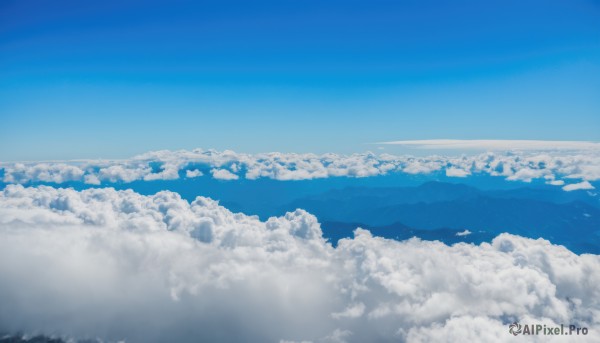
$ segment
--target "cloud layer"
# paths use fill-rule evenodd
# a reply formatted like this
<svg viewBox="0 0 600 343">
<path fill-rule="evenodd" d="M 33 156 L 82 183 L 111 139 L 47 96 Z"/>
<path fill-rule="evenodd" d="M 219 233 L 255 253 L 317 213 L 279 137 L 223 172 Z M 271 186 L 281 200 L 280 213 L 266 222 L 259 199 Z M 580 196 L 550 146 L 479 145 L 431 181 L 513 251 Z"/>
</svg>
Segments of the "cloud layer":
<svg viewBox="0 0 600 343">
<path fill-rule="evenodd" d="M 243 178 L 249 179 L 268 178 L 279 180 L 300 180 L 333 177 L 365 177 L 395 173 L 416 174 L 426 174 L 443 171 L 447 177 L 465 177 L 475 174 L 486 174 L 519 181 L 530 182 L 535 179 L 545 180 L 548 184 L 564 186 L 565 190 L 584 189 L 594 189 L 589 181 L 600 180 L 600 150 L 586 150 L 575 152 L 520 152 L 498 153 L 490 152 L 477 155 L 457 157 L 437 156 L 418 157 L 368 153 L 348 155 L 326 154 L 322 155 L 273 153 L 252 155 L 232 152 L 196 149 L 192 151 L 160 151 L 147 153 L 128 160 L 95 160 L 71 162 L 19 163 L 0 163 L 0 173 L 4 182 L 23 184 L 41 182 L 61 184 L 67 182 L 82 182 L 95 185 L 106 183 L 161 180 L 172 180 L 181 178 L 210 177 L 225 181 Z M 569 185 L 588 181 L 577 186 Z"/>
<path fill-rule="evenodd" d="M 256 217 L 230 212 L 211 199 L 199 197 L 190 204 L 171 191 L 149 196 L 106 188 L 81 191 L 48 187 L 27 188 L 12 184 L 0 193 L 0 322 L 0 332 L 31 332 L 129 342 L 194 341 L 302 341 L 325 342 L 403 341 L 414 342 L 442 341 L 513 341 L 507 322 L 587 325 L 590 333 L 577 339 L 590 342 L 600 340 L 600 255 L 578 255 L 544 240 L 533 240 L 507 234 L 499 235 L 492 243 L 447 245 L 415 239 L 400 242 L 374 237 L 367 231 L 358 228 L 353 239 L 343 239 L 335 249 L 323 239 L 317 218 L 300 209 L 262 222 Z M 548 341 L 548 337 L 539 336 L 539 341 Z"/>
<path fill-rule="evenodd" d="M 571 150 L 575 151 L 586 150 L 600 150 L 600 142 L 578 141 L 555 141 L 533 140 L 467 140 L 445 139 L 437 139 L 433 140 L 410 140 L 382 142 L 377 144 L 394 145 L 424 149 L 458 149 L 463 150 L 468 149 L 472 150 L 495 151 L 524 150 L 532 150 L 536 151 L 545 150 Z"/>
</svg>

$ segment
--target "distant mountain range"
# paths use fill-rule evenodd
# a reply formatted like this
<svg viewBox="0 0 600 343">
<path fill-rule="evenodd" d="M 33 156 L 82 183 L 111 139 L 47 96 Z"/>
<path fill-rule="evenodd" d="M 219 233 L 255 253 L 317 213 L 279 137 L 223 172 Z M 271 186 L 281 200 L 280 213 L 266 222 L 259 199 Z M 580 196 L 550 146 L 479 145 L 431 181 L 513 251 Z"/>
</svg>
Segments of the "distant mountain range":
<svg viewBox="0 0 600 343">
<path fill-rule="evenodd" d="M 507 232 L 533 238 L 542 237 L 558 244 L 562 244 L 576 252 L 600 253 L 600 208 L 597 195 L 589 192 L 570 192 L 523 188 L 514 190 L 484 191 L 466 185 L 437 182 L 428 182 L 418 187 L 377 188 L 353 187 L 334 190 L 301 198 L 283 206 L 282 211 L 301 207 L 314 214 L 322 221 L 324 232 L 332 241 L 351 235 L 350 227 L 362 226 L 381 236 L 402 239 L 415 236 L 427 239 L 438 239 L 448 243 L 459 241 L 478 242 L 488 240 L 501 232 Z M 456 234 L 466 230 L 472 233 L 460 236 Z"/>
</svg>

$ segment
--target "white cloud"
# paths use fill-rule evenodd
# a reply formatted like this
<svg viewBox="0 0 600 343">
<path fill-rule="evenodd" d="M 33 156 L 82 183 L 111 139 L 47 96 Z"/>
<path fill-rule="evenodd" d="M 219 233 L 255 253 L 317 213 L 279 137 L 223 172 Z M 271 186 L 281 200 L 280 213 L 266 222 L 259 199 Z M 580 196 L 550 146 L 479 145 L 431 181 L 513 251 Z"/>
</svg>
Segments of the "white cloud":
<svg viewBox="0 0 600 343">
<path fill-rule="evenodd" d="M 450 167 L 446 169 L 446 176 L 451 177 L 466 177 L 471 174 L 469 173 L 471 172 L 465 171 L 465 170 L 453 167 Z"/>
<path fill-rule="evenodd" d="M 211 172 L 213 178 L 221 180 L 235 180 L 239 179 L 239 176 L 225 169 L 212 169 Z"/>
<path fill-rule="evenodd" d="M 402 172 L 410 174 L 428 174 L 438 170 L 442 169 L 442 163 L 438 161 L 430 161 L 426 159 L 413 159 L 409 158 L 402 166 Z"/>
<path fill-rule="evenodd" d="M 204 175 L 201 171 L 197 169 L 192 169 L 194 170 L 186 170 L 186 177 L 188 178 L 192 178 L 199 177 Z"/>
<path fill-rule="evenodd" d="M 515 181 L 516 180 L 526 182 L 530 182 L 534 179 L 541 178 L 546 174 L 547 174 L 547 170 L 541 169 L 533 169 L 529 167 L 525 167 L 521 169 L 519 169 L 511 175 L 507 177 L 507 180 Z"/>
<path fill-rule="evenodd" d="M 84 173 L 82 169 L 75 165 L 71 165 L 60 162 L 58 163 L 37 163 L 32 165 L 28 165 L 21 163 L 16 163 L 4 168 L 5 170 L 4 182 L 11 183 L 25 183 L 34 180 L 38 182 L 43 182 L 64 183 L 64 182 L 80 180 Z"/>
<path fill-rule="evenodd" d="M 569 184 L 562 187 L 564 191 L 583 190 L 587 190 L 594 189 L 594 187 L 587 181 L 581 181 L 583 182 L 573 184 Z"/>
<path fill-rule="evenodd" d="M 467 229 L 461 232 L 458 232 L 457 231 L 456 236 L 466 236 L 471 234 L 472 232 Z"/>
<path fill-rule="evenodd" d="M 93 174 L 88 174 L 84 176 L 84 180 L 82 181 L 86 184 L 95 185 L 100 185 L 101 183 L 101 182 L 97 175 Z"/>
<path fill-rule="evenodd" d="M 179 170 L 180 166 L 177 164 L 164 164 L 161 171 L 157 173 L 151 173 L 144 175 L 143 180 L 147 181 L 158 180 L 174 180 L 179 178 Z"/>
<path fill-rule="evenodd" d="M 125 182 L 127 183 L 142 179 L 151 173 L 151 168 L 147 166 L 137 166 L 135 167 L 124 165 L 115 164 L 104 168 L 99 169 L 98 176 L 99 179 L 111 182 L 113 183 L 118 182 Z"/>
<path fill-rule="evenodd" d="M 533 140 L 468 140 L 446 139 L 436 139 L 432 140 L 410 140 L 382 142 L 376 144 L 396 145 L 426 149 L 450 149 L 465 150 L 469 149 L 478 150 L 501 151 L 520 150 L 581 150 L 600 150 L 600 142 L 578 141 L 555 141 Z"/>
<path fill-rule="evenodd" d="M 542 152 L 516 151 L 506 153 L 492 152 L 459 157 L 433 155 L 424 157 L 400 156 L 367 153 L 347 155 L 329 154 L 318 155 L 312 154 L 274 153 L 250 155 L 232 152 L 196 149 L 192 151 L 162 151 L 152 152 L 126 160 L 96 160 L 69 162 L 19 163 L 0 163 L 4 173 L 3 182 L 8 183 L 52 182 L 57 184 L 73 181 L 92 184 L 176 179 L 183 175 L 196 175 L 202 167 L 211 170 L 212 177 L 228 180 L 238 178 L 254 179 L 267 178 L 278 180 L 302 180 L 335 177 L 366 177 L 396 173 L 423 174 L 442 172 L 451 177 L 463 177 L 482 173 L 530 183 L 533 179 L 551 180 L 555 184 L 566 179 L 576 179 L 584 181 L 600 180 L 600 151 L 591 150 Z"/>
<path fill-rule="evenodd" d="M 578 255 L 541 239 L 533 240 L 504 233 L 490 243 L 448 245 L 415 239 L 401 242 L 373 237 L 368 231 L 357 229 L 354 238 L 341 240 L 335 249 L 323 239 L 318 219 L 301 209 L 263 222 L 256 217 L 228 211 L 209 198 L 199 197 L 190 204 L 171 191 L 149 196 L 103 188 L 78 191 L 48 187 L 28 188 L 10 184 L 0 195 L 0 332 L 31 332 L 80 337 L 98 337 L 108 341 L 147 342 L 174 341 L 259 341 L 366 342 L 376 337 L 382 341 L 513 341 L 506 324 L 510 321 L 576 324 L 588 326 L 590 333 L 577 341 L 598 342 L 600 335 L 600 255 Z"/>
<path fill-rule="evenodd" d="M 345 318 L 356 318 L 360 317 L 364 314 L 365 310 L 365 305 L 362 303 L 358 303 L 356 304 L 352 304 L 342 312 L 332 313 L 332 317 L 336 319 Z"/>
</svg>

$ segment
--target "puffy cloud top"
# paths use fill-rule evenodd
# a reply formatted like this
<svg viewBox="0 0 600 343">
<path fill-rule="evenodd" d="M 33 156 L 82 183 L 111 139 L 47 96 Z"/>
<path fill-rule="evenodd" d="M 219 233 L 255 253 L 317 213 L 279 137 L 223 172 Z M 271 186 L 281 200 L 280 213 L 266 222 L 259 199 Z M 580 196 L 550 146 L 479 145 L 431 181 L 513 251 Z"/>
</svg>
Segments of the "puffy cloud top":
<svg viewBox="0 0 600 343">
<path fill-rule="evenodd" d="M 594 189 L 594 187 L 587 181 L 583 181 L 578 183 L 566 185 L 562 187 L 565 191 L 570 191 L 584 189 L 582 190 L 587 190 Z"/>
<path fill-rule="evenodd" d="M 213 178 L 221 180 L 235 180 L 239 179 L 239 176 L 226 169 L 212 169 L 211 172 Z"/>
<path fill-rule="evenodd" d="M 457 157 L 438 156 L 418 157 L 383 154 L 377 155 L 370 153 L 348 155 L 326 154 L 321 155 L 272 153 L 251 155 L 232 152 L 196 149 L 192 151 L 156 151 L 137 156 L 128 160 L 91 160 L 83 162 L 27 163 L 0 163 L 4 183 L 50 182 L 58 184 L 73 181 L 95 184 L 122 182 L 126 183 L 138 180 L 174 180 L 181 176 L 194 177 L 209 173 L 216 179 L 233 180 L 243 177 L 247 179 L 268 178 L 279 180 L 298 180 L 333 177 L 365 177 L 392 173 L 425 174 L 443 170 L 448 177 L 464 177 L 476 173 L 482 173 L 528 182 L 538 178 L 547 180 L 549 184 L 563 185 L 563 180 L 594 181 L 600 179 L 600 150 L 541 152 L 520 151 L 507 153 L 491 152 L 477 155 Z M 577 189 L 591 189 L 585 183 Z M 575 188 L 568 186 L 566 190 Z"/>
<path fill-rule="evenodd" d="M 589 335 L 576 337 L 580 342 L 600 340 L 600 256 L 578 255 L 542 239 L 534 240 L 504 233 L 490 243 L 448 245 L 415 239 L 400 242 L 371 236 L 367 230 L 357 229 L 354 238 L 341 240 L 335 249 L 323 239 L 318 219 L 301 209 L 261 222 L 257 217 L 231 212 L 209 198 L 200 197 L 190 203 L 170 191 L 148 196 L 108 188 L 79 191 L 41 186 L 32 189 L 10 184 L 0 194 L 0 331 L 41 333 L 80 338 L 100 338 L 106 341 L 149 342 L 178 341 L 301 341 L 324 342 L 404 341 L 413 342 L 442 341 L 514 341 L 507 324 L 514 321 L 535 324 L 571 324 L 589 327 Z M 548 336 L 531 337 L 548 342 Z"/>
</svg>

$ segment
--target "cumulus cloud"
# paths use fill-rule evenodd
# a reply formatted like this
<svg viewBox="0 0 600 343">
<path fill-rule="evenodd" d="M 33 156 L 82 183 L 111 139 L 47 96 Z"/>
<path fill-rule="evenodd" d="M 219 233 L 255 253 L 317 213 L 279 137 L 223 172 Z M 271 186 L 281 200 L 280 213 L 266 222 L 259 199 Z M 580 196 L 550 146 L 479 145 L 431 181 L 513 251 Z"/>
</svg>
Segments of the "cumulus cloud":
<svg viewBox="0 0 600 343">
<path fill-rule="evenodd" d="M 60 162 L 58 163 L 38 163 L 32 164 L 16 163 L 4 168 L 5 169 L 4 182 L 9 183 L 24 183 L 35 179 L 38 182 L 46 182 L 61 183 L 80 180 L 84 173 L 84 171 L 79 167 L 75 165 L 71 165 Z"/>
<path fill-rule="evenodd" d="M 469 230 L 467 229 L 461 232 L 458 232 L 457 231 L 456 236 L 467 236 L 471 234 L 472 232 Z"/>
<path fill-rule="evenodd" d="M 106 341 L 148 342 L 247 341 L 341 342 L 390 341 L 513 341 L 507 326 L 509 322 L 587 325 L 589 333 L 578 341 L 598 342 L 600 331 L 600 255 L 578 255 L 542 239 L 534 240 L 506 234 L 496 237 L 491 244 L 474 245 L 462 243 L 453 246 L 415 239 L 400 242 L 371 236 L 367 230 L 356 229 L 354 238 L 340 240 L 336 248 L 324 240 L 317 218 L 300 209 L 262 222 L 257 217 L 231 212 L 209 198 L 200 197 L 190 203 L 167 191 L 151 196 L 105 188 L 79 191 L 42 186 L 30 188 L 10 184 L 0 194 L 0 331 L 44 333 L 69 337 L 98 337 Z"/>
<path fill-rule="evenodd" d="M 528 167 L 523 168 L 519 169 L 511 175 L 506 178 L 512 181 L 517 180 L 525 182 L 530 182 L 534 179 L 543 177 L 543 176 L 547 175 L 547 171 L 543 169 L 536 169 Z"/>
<path fill-rule="evenodd" d="M 243 154 L 233 152 L 195 149 L 191 151 L 156 151 L 137 156 L 127 160 L 95 160 L 71 162 L 17 163 L 0 163 L 4 182 L 22 184 L 48 182 L 59 184 L 72 181 L 93 184 L 162 180 L 178 179 L 182 174 L 187 177 L 198 176 L 205 171 L 210 171 L 213 178 L 228 180 L 239 178 L 253 179 L 268 178 L 279 180 L 302 180 L 332 177 L 367 177 L 394 173 L 425 174 L 443 172 L 449 177 L 463 177 L 480 173 L 507 178 L 511 180 L 529 182 L 535 179 L 553 180 L 555 185 L 564 179 L 578 179 L 582 181 L 600 180 L 600 151 L 592 150 L 542 152 L 517 151 L 502 153 L 494 152 L 458 157 L 436 155 L 421 157 L 366 153 L 349 155 L 327 154 L 320 155 L 287 153 Z"/>
<path fill-rule="evenodd" d="M 469 173 L 471 172 L 465 171 L 465 170 L 453 167 L 451 167 L 446 169 L 446 176 L 453 177 L 466 177 L 471 174 Z"/>
<path fill-rule="evenodd" d="M 220 180 L 235 180 L 239 179 L 239 176 L 226 169 L 212 169 L 211 172 L 213 178 Z"/>
<path fill-rule="evenodd" d="M 587 190 L 594 189 L 594 187 L 587 181 L 581 181 L 583 182 L 573 184 L 569 184 L 562 187 L 564 191 L 583 190 Z"/>
<path fill-rule="evenodd" d="M 188 178 L 192 178 L 199 177 L 204 175 L 200 170 L 194 169 L 192 170 L 186 170 L 186 177 Z"/>
</svg>

